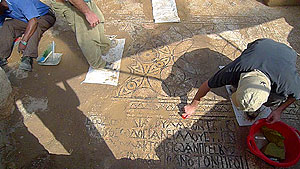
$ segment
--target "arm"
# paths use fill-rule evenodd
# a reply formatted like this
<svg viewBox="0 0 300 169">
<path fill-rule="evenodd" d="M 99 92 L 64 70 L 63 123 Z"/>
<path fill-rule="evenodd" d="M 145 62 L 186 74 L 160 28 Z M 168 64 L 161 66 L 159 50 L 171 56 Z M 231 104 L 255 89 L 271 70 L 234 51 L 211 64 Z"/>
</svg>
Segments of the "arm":
<svg viewBox="0 0 300 169">
<path fill-rule="evenodd" d="M 21 43 L 19 43 L 19 47 L 18 50 L 19 52 L 23 52 L 25 50 L 27 43 L 32 35 L 33 35 L 37 28 L 38 22 L 37 23 L 37 18 L 33 18 L 31 19 L 30 19 L 28 23 L 23 37 L 21 41 Z"/>
<path fill-rule="evenodd" d="M 280 121 L 280 118 L 283 111 L 296 100 L 295 98 L 291 97 L 289 97 L 285 102 L 281 104 L 278 108 L 271 112 L 271 114 L 267 117 L 267 121 L 272 124 L 273 123 L 278 122 L 276 121 Z"/>
<path fill-rule="evenodd" d="M 89 23 L 91 27 L 95 27 L 96 25 L 100 23 L 100 21 L 96 14 L 90 10 L 90 9 L 87 5 L 83 0 L 69 0 L 69 2 L 75 6 L 79 11 L 85 15 L 86 19 Z"/>
<path fill-rule="evenodd" d="M 208 85 L 208 80 L 204 82 L 199 88 L 192 102 L 191 103 L 191 104 L 186 105 L 184 108 L 185 113 L 182 116 L 185 118 L 187 118 L 191 116 L 195 111 L 202 97 L 203 97 L 210 91 L 210 87 Z"/>
</svg>

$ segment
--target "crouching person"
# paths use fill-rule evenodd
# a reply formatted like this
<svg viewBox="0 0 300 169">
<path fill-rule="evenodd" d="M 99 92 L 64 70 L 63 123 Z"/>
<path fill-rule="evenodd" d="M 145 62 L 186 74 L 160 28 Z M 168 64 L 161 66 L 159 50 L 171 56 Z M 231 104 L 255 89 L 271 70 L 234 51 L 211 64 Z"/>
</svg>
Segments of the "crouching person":
<svg viewBox="0 0 300 169">
<path fill-rule="evenodd" d="M 22 37 L 18 47 L 18 52 L 22 53 L 21 62 L 19 66 L 19 69 L 27 71 L 31 71 L 32 69 L 33 58 L 37 58 L 38 54 L 38 45 L 41 38 L 44 32 L 54 25 L 56 19 L 54 13 L 50 9 L 50 7 L 38 0 L 0 0 L 0 27 L 0 38 L 1 36 L 0 45 L 0 65 L 1 67 L 7 64 L 7 60 L 10 56 L 12 52 L 14 40 L 18 38 L 18 37 Z"/>
<path fill-rule="evenodd" d="M 283 110 L 293 103 L 296 99 L 300 99 L 300 78 L 296 66 L 297 53 L 292 49 L 286 45 L 269 39 L 259 39 L 249 44 L 239 57 L 219 71 L 215 73 L 215 75 L 201 85 L 191 104 L 184 106 L 185 112 L 183 116 L 188 117 L 194 113 L 201 98 L 205 96 L 209 92 L 211 88 L 216 88 L 228 85 L 235 86 L 236 90 L 232 95 L 232 101 L 237 108 L 245 112 L 250 116 L 255 116 L 260 112 L 260 108 L 263 104 L 268 107 L 273 106 L 278 107 L 268 116 L 267 121 L 272 123 L 279 121 Z"/>
<path fill-rule="evenodd" d="M 78 44 L 83 54 L 91 67 L 95 69 L 104 68 L 110 64 L 102 59 L 102 55 L 106 55 L 111 47 L 112 46 L 116 46 L 116 40 L 112 41 L 105 36 L 104 29 L 104 17 L 102 13 L 96 4 L 91 0 L 51 0 L 52 4 L 52 7 L 56 14 L 60 15 L 65 19 L 72 29 L 75 34 Z"/>
</svg>

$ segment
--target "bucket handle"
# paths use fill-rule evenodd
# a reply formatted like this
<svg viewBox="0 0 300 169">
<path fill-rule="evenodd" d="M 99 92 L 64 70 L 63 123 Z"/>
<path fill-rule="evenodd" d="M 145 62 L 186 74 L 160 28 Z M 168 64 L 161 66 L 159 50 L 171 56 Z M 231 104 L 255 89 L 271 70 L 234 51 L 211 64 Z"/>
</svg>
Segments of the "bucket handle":
<svg viewBox="0 0 300 169">
<path fill-rule="evenodd" d="M 258 154 L 259 150 L 257 147 L 253 138 L 252 137 L 249 141 L 249 143 L 252 149 L 256 154 L 257 152 Z"/>
<path fill-rule="evenodd" d="M 293 128 L 294 130 L 298 135 L 300 138 L 300 132 L 295 128 Z"/>
</svg>

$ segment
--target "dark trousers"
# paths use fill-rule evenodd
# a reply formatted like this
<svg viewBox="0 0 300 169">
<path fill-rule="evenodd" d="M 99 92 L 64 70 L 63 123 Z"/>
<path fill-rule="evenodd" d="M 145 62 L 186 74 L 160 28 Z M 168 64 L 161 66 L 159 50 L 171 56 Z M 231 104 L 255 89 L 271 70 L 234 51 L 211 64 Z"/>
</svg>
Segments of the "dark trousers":
<svg viewBox="0 0 300 169">
<path fill-rule="evenodd" d="M 269 97 L 267 102 L 262 105 L 265 105 L 266 107 L 279 106 L 284 102 L 285 102 L 287 98 L 283 96 L 278 95 L 274 93 L 270 93 Z"/>
<path fill-rule="evenodd" d="M 0 38 L 1 36 L 0 45 L 0 59 L 5 59 L 9 58 L 12 52 L 14 40 L 22 35 L 25 31 L 28 23 L 15 19 L 11 19 L 4 21 L 2 28 L 0 28 Z M 51 12 L 49 12 L 49 13 L 45 15 L 38 18 L 38 23 L 37 28 L 33 35 L 32 35 L 27 43 L 27 47 L 24 51 L 23 56 L 36 57 L 38 56 L 38 45 L 43 33 L 51 27 L 53 26 L 56 20 L 55 15 Z"/>
</svg>

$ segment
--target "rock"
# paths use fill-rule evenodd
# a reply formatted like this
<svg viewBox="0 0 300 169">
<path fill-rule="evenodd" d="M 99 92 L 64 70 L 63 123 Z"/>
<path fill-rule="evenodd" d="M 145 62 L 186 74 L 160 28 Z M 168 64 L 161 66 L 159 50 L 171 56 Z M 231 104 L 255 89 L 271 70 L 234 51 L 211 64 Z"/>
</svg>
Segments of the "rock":
<svg viewBox="0 0 300 169">
<path fill-rule="evenodd" d="M 6 75 L 3 69 L 0 66 L 0 120 L 5 118 L 9 116 L 12 112 L 14 106 L 13 105 L 13 100 L 11 95 L 12 89 L 11 84 Z"/>
<path fill-rule="evenodd" d="M 298 0 L 264 0 L 264 3 L 269 6 L 296 6 L 300 5 L 300 1 Z"/>
</svg>

